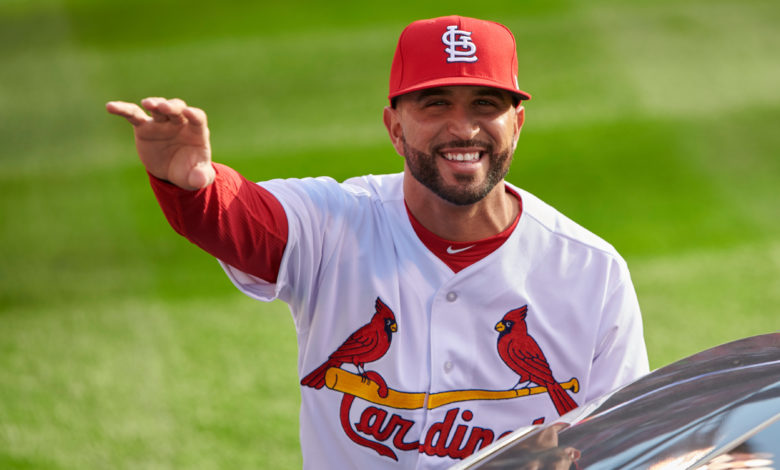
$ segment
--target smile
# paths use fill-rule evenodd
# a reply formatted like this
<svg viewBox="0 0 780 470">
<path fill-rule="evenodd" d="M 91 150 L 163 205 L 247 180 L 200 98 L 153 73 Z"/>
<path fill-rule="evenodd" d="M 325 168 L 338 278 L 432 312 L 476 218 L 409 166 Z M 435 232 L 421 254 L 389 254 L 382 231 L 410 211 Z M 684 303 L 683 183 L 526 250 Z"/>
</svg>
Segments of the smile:
<svg viewBox="0 0 780 470">
<path fill-rule="evenodd" d="M 480 157 L 480 152 L 469 152 L 467 153 L 443 153 L 444 158 L 450 161 L 458 161 L 471 162 L 478 161 Z"/>
</svg>

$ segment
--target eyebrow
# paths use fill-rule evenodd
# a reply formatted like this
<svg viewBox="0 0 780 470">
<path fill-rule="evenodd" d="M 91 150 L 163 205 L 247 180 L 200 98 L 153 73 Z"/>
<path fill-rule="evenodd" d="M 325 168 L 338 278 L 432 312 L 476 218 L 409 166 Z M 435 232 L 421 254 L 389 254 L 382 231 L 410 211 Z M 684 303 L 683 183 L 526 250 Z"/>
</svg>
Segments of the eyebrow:
<svg viewBox="0 0 780 470">
<path fill-rule="evenodd" d="M 489 88 L 480 88 L 477 93 L 480 96 L 490 96 L 503 99 L 510 94 L 503 90 L 498 89 L 494 88 Z"/>
<path fill-rule="evenodd" d="M 451 91 L 444 88 L 437 87 L 439 88 L 432 88 L 420 90 L 417 95 L 415 100 L 418 101 L 422 100 L 431 96 L 448 95 L 452 95 Z"/>
</svg>

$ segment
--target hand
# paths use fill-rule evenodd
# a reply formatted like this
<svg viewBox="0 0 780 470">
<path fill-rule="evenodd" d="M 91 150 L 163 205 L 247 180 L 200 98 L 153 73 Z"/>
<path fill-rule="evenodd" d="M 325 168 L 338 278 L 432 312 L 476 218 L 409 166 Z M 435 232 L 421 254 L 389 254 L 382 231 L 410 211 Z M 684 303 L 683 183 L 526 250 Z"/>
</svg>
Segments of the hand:
<svg viewBox="0 0 780 470">
<path fill-rule="evenodd" d="M 580 451 L 572 447 L 559 448 L 558 433 L 569 426 L 564 423 L 555 423 L 523 441 L 517 448 L 519 455 L 515 462 L 517 470 L 568 470 L 572 468 L 579 468 L 576 463 L 580 457 Z"/>
<path fill-rule="evenodd" d="M 195 190 L 208 186 L 215 179 L 215 172 L 211 164 L 211 153 L 206 113 L 200 109 L 188 106 L 185 102 L 179 99 L 155 98 L 142 99 L 141 104 L 144 109 L 133 103 L 113 101 L 106 104 L 106 108 L 109 113 L 126 118 L 133 125 L 137 151 L 141 160 L 148 172 L 159 179 L 166 180 L 184 189 Z"/>
</svg>

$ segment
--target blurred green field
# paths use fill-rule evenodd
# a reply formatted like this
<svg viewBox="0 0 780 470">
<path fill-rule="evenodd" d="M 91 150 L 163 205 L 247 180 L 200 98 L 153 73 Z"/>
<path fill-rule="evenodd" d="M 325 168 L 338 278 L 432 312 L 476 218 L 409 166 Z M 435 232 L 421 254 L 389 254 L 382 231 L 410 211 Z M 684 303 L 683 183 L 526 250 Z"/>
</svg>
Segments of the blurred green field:
<svg viewBox="0 0 780 470">
<path fill-rule="evenodd" d="M 396 2 L 385 12 L 368 2 L 179 2 L 142 0 L 112 3 L 92 0 L 3 0 L 0 4 L 0 452 L 0 469 L 147 469 L 300 468 L 295 333 L 285 305 L 257 303 L 238 294 L 211 258 L 174 234 L 158 210 L 135 154 L 129 125 L 104 113 L 104 102 L 114 99 L 137 101 L 148 95 L 178 96 L 209 111 L 215 159 L 238 169 L 251 179 L 328 174 L 340 180 L 356 174 L 394 172 L 402 168 L 381 124 L 389 67 L 398 33 L 412 19 L 455 13 L 498 20 L 513 28 L 518 40 L 521 87 L 534 95 L 509 180 L 535 193 L 616 246 L 629 263 L 642 307 L 652 367 L 658 367 L 715 344 L 778 329 L 780 306 L 780 132 L 780 4 L 774 0 L 636 0 L 473 2 Z"/>
</svg>

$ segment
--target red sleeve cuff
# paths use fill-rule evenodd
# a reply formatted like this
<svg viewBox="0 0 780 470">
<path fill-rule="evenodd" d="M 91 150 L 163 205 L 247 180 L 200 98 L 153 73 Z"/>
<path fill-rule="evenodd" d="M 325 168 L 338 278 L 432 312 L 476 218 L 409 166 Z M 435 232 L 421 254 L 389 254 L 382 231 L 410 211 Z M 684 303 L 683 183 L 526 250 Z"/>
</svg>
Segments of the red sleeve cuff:
<svg viewBox="0 0 780 470">
<path fill-rule="evenodd" d="M 268 191 L 260 186 L 247 180 L 236 171 L 224 165 L 213 163 L 217 178 L 211 185 L 196 191 L 185 190 L 149 174 L 150 183 L 164 214 L 174 230 L 212 255 L 236 268 L 270 282 L 276 282 L 288 236 L 287 217 L 280 202 Z"/>
</svg>

